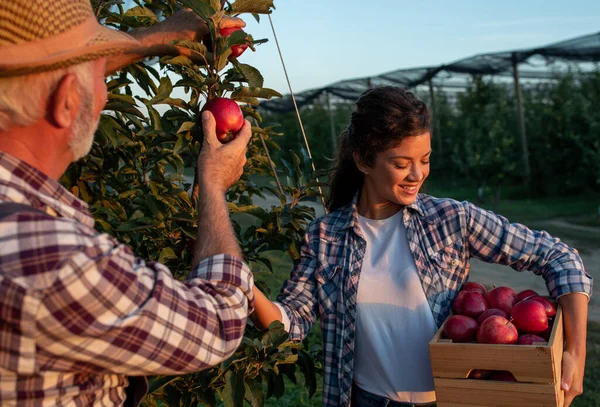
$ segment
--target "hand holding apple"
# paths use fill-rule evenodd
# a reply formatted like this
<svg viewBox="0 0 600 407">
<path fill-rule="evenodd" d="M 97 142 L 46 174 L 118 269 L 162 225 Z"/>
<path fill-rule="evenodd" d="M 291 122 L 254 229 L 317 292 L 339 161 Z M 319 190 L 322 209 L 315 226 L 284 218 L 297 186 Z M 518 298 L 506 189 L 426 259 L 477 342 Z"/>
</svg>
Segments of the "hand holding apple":
<svg viewBox="0 0 600 407">
<path fill-rule="evenodd" d="M 237 132 L 241 129 L 244 124 L 244 116 L 238 104 L 233 100 L 225 98 L 216 98 L 208 101 L 204 106 L 203 111 L 208 111 L 212 113 L 216 123 L 216 135 L 218 140 L 222 143 L 227 143 L 234 139 Z"/>
<path fill-rule="evenodd" d="M 202 122 L 204 138 L 202 149 L 198 159 L 198 176 L 201 181 L 200 184 L 208 188 L 216 188 L 219 193 L 225 193 L 227 189 L 237 181 L 243 173 L 243 169 L 246 162 L 246 147 L 252 135 L 250 123 L 246 121 L 234 140 L 226 144 L 221 143 L 218 139 L 216 131 L 217 125 L 215 118 L 209 111 L 202 112 Z"/>
</svg>

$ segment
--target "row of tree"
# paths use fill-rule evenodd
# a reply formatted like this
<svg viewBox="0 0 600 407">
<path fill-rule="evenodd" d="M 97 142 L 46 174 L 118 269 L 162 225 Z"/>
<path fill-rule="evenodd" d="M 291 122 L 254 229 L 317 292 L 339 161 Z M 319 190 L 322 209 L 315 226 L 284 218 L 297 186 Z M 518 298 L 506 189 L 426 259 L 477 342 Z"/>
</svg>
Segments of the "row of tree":
<svg viewBox="0 0 600 407">
<path fill-rule="evenodd" d="M 452 100 L 442 91 L 435 91 L 433 110 L 435 114 L 431 181 L 443 183 L 452 182 L 457 184 L 495 189 L 523 184 L 524 171 L 521 149 L 517 105 L 513 87 L 474 76 L 469 87 Z M 600 191 L 600 108 L 600 71 L 584 75 L 569 74 L 561 76 L 555 81 L 525 87 L 523 91 L 526 129 L 531 175 L 530 189 L 518 193 L 533 196 L 552 196 L 560 194 L 582 194 Z M 330 110 L 325 100 L 317 100 L 313 105 L 302 109 L 302 116 L 317 168 L 326 169 L 334 165 L 336 140 L 330 137 L 332 123 L 337 135 L 349 124 L 352 103 L 338 103 Z M 295 112 L 280 114 L 265 114 L 266 121 L 281 124 L 280 130 L 287 136 L 278 140 L 283 151 L 296 150 L 303 145 Z M 424 94 L 423 99 L 429 102 L 429 94 Z"/>
</svg>

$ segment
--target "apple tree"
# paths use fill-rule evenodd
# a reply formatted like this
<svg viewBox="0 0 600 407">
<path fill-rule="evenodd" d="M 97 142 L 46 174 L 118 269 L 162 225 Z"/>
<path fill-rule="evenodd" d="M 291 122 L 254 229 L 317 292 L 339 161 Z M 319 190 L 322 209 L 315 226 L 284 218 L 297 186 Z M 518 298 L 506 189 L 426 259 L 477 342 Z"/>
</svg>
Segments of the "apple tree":
<svg viewBox="0 0 600 407">
<path fill-rule="evenodd" d="M 266 40 L 256 40 L 240 28 L 226 33 L 220 30 L 222 19 L 230 17 L 256 18 L 272 12 L 273 0 L 238 0 L 234 2 L 215 0 L 135 0 L 135 5 L 116 0 L 92 0 L 100 23 L 125 31 L 154 24 L 185 6 L 207 21 L 209 33 L 202 41 L 180 41 L 176 45 L 187 52 L 134 64 L 107 79 L 109 94 L 91 153 L 85 158 L 71 165 L 61 181 L 71 192 L 88 203 L 99 231 L 109 233 L 130 246 L 138 256 L 165 263 L 177 278 L 183 278 L 189 270 L 197 216 L 194 181 L 195 165 L 202 143 L 200 113 L 206 101 L 219 97 L 229 98 L 239 103 L 245 116 L 253 123 L 253 138 L 248 149 L 248 161 L 242 179 L 229 190 L 227 195 L 233 223 L 246 260 L 254 271 L 273 270 L 267 252 L 298 257 L 296 244 L 315 215 L 314 210 L 302 202 L 318 194 L 308 162 L 302 154 L 287 155 L 287 166 L 273 164 L 279 174 L 288 177 L 288 185 L 278 189 L 257 181 L 271 175 L 271 163 L 266 149 L 278 150 L 274 128 L 261 126 L 262 118 L 256 108 L 261 100 L 281 96 L 277 91 L 263 87 L 264 79 L 257 69 L 243 62 L 243 53 L 253 51 Z M 145 405 L 217 406 L 263 405 L 265 398 L 282 396 L 285 386 L 284 375 L 294 382 L 300 373 L 310 394 L 314 394 L 319 363 L 314 358 L 318 351 L 289 341 L 281 324 L 275 323 L 265 331 L 258 331 L 249 323 L 242 344 L 231 358 L 212 369 L 184 376 L 150 378 L 150 392 Z M 253 199 L 269 195 L 276 203 L 267 208 L 255 205 Z M 263 287 L 261 280 L 257 278 L 257 286 Z"/>
</svg>

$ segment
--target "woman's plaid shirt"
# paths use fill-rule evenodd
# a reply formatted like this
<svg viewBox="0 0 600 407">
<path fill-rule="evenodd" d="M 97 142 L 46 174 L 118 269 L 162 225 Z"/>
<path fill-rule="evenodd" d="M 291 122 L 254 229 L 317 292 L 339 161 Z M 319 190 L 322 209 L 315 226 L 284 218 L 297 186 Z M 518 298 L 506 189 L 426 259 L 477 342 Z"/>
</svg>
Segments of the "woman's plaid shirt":
<svg viewBox="0 0 600 407">
<path fill-rule="evenodd" d="M 136 258 L 130 249 L 108 235 L 98 233 L 86 205 L 58 184 L 27 164 L 0 152 L 0 201 L 25 203 L 51 214 L 22 212 L 0 220 L 0 406 L 113 406 L 122 404 L 128 375 L 168 375 L 198 371 L 217 364 L 233 353 L 242 339 L 248 313 L 253 308 L 252 275 L 242 260 L 226 255 L 220 255 L 205 259 L 191 271 L 185 283 L 175 280 L 165 266 Z"/>
<path fill-rule="evenodd" d="M 518 271 L 528 270 L 544 278 L 549 292 L 555 298 L 571 292 L 581 292 L 591 295 L 593 279 L 586 273 L 578 252 L 543 231 L 533 231 L 520 224 L 510 223 L 503 217 L 477 207 L 470 203 L 436 198 L 421 194 L 414 203 L 404 209 L 403 217 L 410 249 L 434 318 L 439 326 L 448 315 L 452 302 L 463 284 L 467 281 L 470 268 L 469 258 L 475 257 L 487 262 L 508 265 Z M 324 374 L 323 405 L 334 407 L 350 405 L 353 372 L 357 292 L 360 273 L 366 245 L 358 223 L 355 197 L 354 202 L 318 219 L 309 226 L 302 245 L 300 257 L 277 299 L 290 319 L 290 338 L 296 340 L 302 340 L 318 317 L 321 325 L 324 357 Z"/>
</svg>

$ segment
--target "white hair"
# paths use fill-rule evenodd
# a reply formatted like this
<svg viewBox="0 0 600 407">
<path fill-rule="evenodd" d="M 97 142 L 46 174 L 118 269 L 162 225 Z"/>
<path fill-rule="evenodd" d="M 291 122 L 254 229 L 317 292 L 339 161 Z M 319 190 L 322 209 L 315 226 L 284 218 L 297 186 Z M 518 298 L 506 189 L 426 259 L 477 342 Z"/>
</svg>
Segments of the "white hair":
<svg viewBox="0 0 600 407">
<path fill-rule="evenodd" d="M 31 125 L 43 117 L 46 113 L 49 96 L 55 91 L 63 77 L 69 73 L 73 73 L 77 78 L 80 89 L 93 86 L 92 82 L 93 62 L 86 62 L 63 69 L 27 75 L 11 77 L 0 77 L 0 132 L 7 131 L 15 126 L 24 127 Z"/>
</svg>

